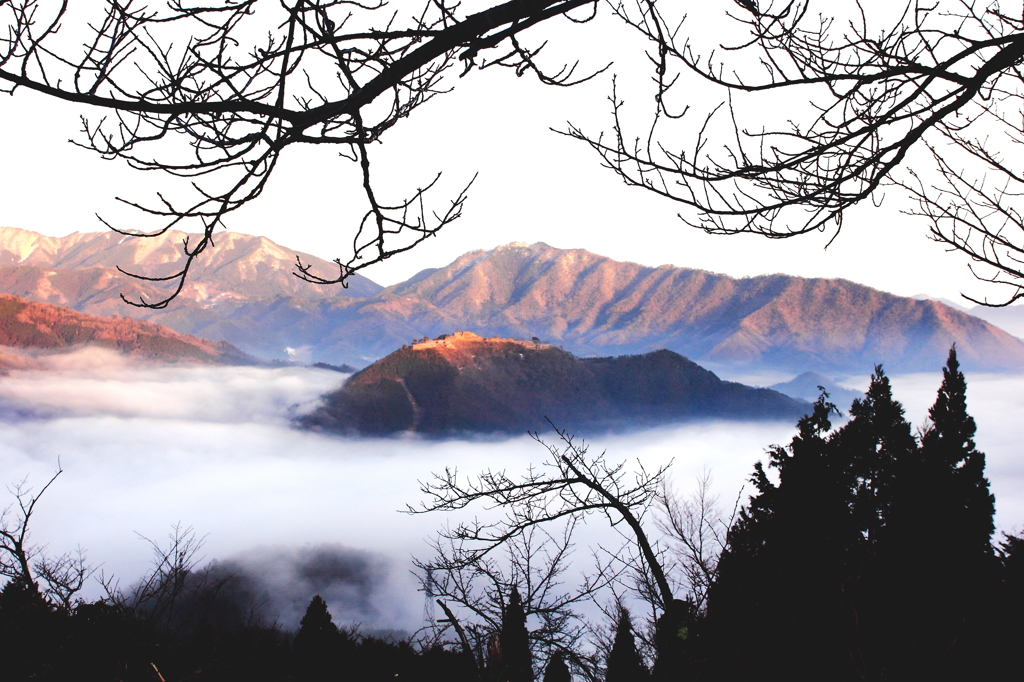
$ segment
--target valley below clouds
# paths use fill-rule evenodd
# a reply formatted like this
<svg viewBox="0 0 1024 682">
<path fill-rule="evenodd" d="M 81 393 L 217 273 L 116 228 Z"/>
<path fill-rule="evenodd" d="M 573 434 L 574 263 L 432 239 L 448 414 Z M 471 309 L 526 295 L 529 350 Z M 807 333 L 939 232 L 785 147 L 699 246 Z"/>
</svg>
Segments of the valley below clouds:
<svg viewBox="0 0 1024 682">
<path fill-rule="evenodd" d="M 527 436 L 508 439 L 343 438 L 294 429 L 290 420 L 315 408 L 319 396 L 340 386 L 346 375 L 312 368 L 202 367 L 143 363 L 90 349 L 50 359 L 46 371 L 14 371 L 0 378 L 0 472 L 6 484 L 27 479 L 38 490 L 60 465 L 65 470 L 42 499 L 31 524 L 33 542 L 56 554 L 83 547 L 92 563 L 127 586 L 148 570 L 152 548 L 140 535 L 163 545 L 172 525 L 191 526 L 206 542 L 200 554 L 275 594 L 269 614 L 292 630 L 312 594 L 323 593 L 338 621 L 368 629 L 396 628 L 411 632 L 420 626 L 424 600 L 411 573 L 411 556 L 429 557 L 428 539 L 450 519 L 434 515 L 405 515 L 398 511 L 421 500 L 418 481 L 451 466 L 468 475 L 486 469 L 506 469 L 515 476 L 543 460 L 547 451 Z M 610 459 L 640 461 L 649 469 L 673 460 L 672 481 L 685 494 L 703 469 L 711 469 L 715 491 L 729 508 L 768 445 L 787 442 L 796 429 L 789 422 L 710 422 L 684 424 L 594 438 L 590 448 L 607 451 Z M 997 531 L 1019 531 L 1024 523 L 1024 461 L 1020 456 L 1020 425 L 1024 419 L 1024 376 L 967 373 L 969 409 L 978 422 L 978 447 L 988 455 L 988 473 L 997 501 Z M 942 376 L 936 373 L 893 376 L 894 395 L 905 405 L 911 424 L 922 425 Z M 864 389 L 867 376 L 844 381 L 849 387 Z M 100 596 L 98 584 L 86 596 Z"/>
</svg>

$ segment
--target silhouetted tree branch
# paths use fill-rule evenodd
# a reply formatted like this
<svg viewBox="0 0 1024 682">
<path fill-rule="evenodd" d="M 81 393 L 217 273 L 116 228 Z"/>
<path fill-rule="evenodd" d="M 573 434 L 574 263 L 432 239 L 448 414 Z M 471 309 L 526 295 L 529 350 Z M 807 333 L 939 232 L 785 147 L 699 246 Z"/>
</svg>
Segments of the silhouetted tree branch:
<svg viewBox="0 0 1024 682">
<path fill-rule="evenodd" d="M 658 549 L 648 536 L 642 524 L 644 517 L 656 500 L 668 467 L 649 472 L 641 466 L 632 474 L 623 463 L 610 464 L 603 453 L 589 456 L 587 444 L 558 429 L 560 444 L 547 444 L 536 434 L 534 438 L 548 449 L 550 456 L 539 471 L 532 468 L 520 479 L 513 479 L 504 472 L 487 471 L 474 479 L 461 480 L 456 470 L 447 469 L 421 488 L 427 500 L 418 507 L 408 506 L 409 513 L 462 510 L 475 502 L 501 511 L 501 520 L 487 522 L 476 519 L 445 530 L 440 535 L 440 542 L 450 542 L 457 551 L 451 554 L 449 565 L 451 569 L 480 565 L 496 550 L 517 541 L 534 528 L 569 519 L 578 520 L 594 514 L 603 515 L 613 529 L 622 530 L 636 554 L 614 551 L 613 556 L 629 568 L 649 572 L 657 591 L 650 597 L 659 605 L 672 603 L 672 591 L 662 565 Z"/>
<path fill-rule="evenodd" d="M 525 616 L 537 625 L 528 632 L 535 660 L 544 660 L 554 651 L 573 652 L 573 661 L 580 662 L 587 660 L 580 646 L 588 633 L 587 624 L 576 610 L 578 606 L 595 598 L 598 593 L 619 578 L 621 573 L 607 563 L 599 564 L 592 575 L 583 575 L 567 584 L 565 574 L 569 567 L 572 553 L 572 536 L 578 520 L 570 517 L 555 531 L 544 526 L 534 525 L 503 543 L 500 557 L 490 553 L 480 557 L 465 539 L 457 539 L 450 530 L 442 531 L 433 542 L 435 554 L 429 561 L 415 560 L 423 590 L 431 597 L 435 597 L 447 616 L 434 637 L 441 637 L 448 624 L 454 627 L 462 647 L 474 657 L 479 671 L 485 669 L 488 643 L 500 629 L 507 599 L 514 587 L 520 591 Z M 452 612 L 453 605 L 463 616 Z"/>
<path fill-rule="evenodd" d="M 708 590 L 717 577 L 717 568 L 719 558 L 728 545 L 728 532 L 736 519 L 742 494 L 741 490 L 728 517 L 724 515 L 719 505 L 718 497 L 712 492 L 712 473 L 705 468 L 697 478 L 696 487 L 689 497 L 684 498 L 665 484 L 659 498 L 660 513 L 658 524 L 667 544 L 674 546 L 675 552 L 669 553 L 673 560 L 672 567 L 680 571 L 694 609 L 701 613 L 705 605 Z"/>
<path fill-rule="evenodd" d="M 917 203 L 912 212 L 930 221 L 932 238 L 972 258 L 978 278 L 1012 287 L 1005 304 L 1024 296 L 1024 221 L 1018 204 L 1024 173 L 1006 149 L 1024 142 L 1024 126 L 1020 122 L 1024 18 L 993 3 L 955 0 L 908 4 L 898 18 L 883 26 L 861 4 L 828 4 L 827 15 L 815 14 L 806 0 L 761 3 L 736 0 L 731 17 L 741 31 L 736 43 L 703 55 L 683 32 L 685 6 L 655 0 L 610 1 L 606 8 L 650 44 L 646 55 L 653 71 L 653 119 L 635 136 L 617 88 L 613 87 L 611 133 L 592 135 L 571 124 L 564 133 L 588 143 L 623 180 L 694 209 L 683 219 L 713 234 L 753 233 L 780 239 L 831 227 L 839 231 L 845 211 L 895 184 Z M 162 308 L 180 292 L 191 266 L 212 242 L 225 217 L 261 195 L 286 148 L 296 144 L 330 145 L 358 165 L 366 208 L 347 257 L 336 259 L 337 272 L 317 274 L 300 261 L 295 275 L 313 283 L 344 283 L 353 273 L 413 248 L 461 216 L 471 180 L 437 209 L 428 204 L 440 174 L 398 199 L 382 198 L 370 147 L 420 106 L 453 87 L 452 69 L 505 67 L 552 85 L 572 86 L 605 70 L 577 77 L 577 63 L 547 73 L 537 61 L 541 48 L 523 43 L 531 28 L 560 17 L 585 24 L 599 12 L 598 0 L 510 0 L 471 14 L 451 0 L 427 0 L 406 20 L 384 3 L 349 0 L 289 0 L 271 5 L 250 0 L 168 1 L 157 9 L 132 0 L 74 4 L 57 0 L 2 0 L 8 31 L 0 41 L 0 90 L 29 89 L 59 99 L 98 107 L 109 113 L 100 120 L 83 119 L 83 146 L 142 170 L 160 170 L 191 180 L 192 195 L 184 198 L 159 193 L 154 204 L 121 199 L 159 221 L 156 231 L 116 230 L 130 235 L 157 234 L 194 222 L 201 227 L 199 239 L 183 242 L 184 262 L 178 271 L 162 277 L 134 277 L 171 286 L 162 299 L 130 301 L 133 305 Z M 725 91 L 718 106 L 698 114 L 707 94 L 693 98 L 693 75 Z M 770 120 L 780 109 L 778 97 L 786 97 L 784 121 Z M 934 173 L 920 165 L 922 155 L 931 156 Z M 262 43 L 250 38 L 267 29 Z"/>
<path fill-rule="evenodd" d="M 1004 305 L 1024 296 L 1024 226 L 1020 203 L 1024 173 L 1012 151 L 1024 141 L 1020 113 L 1024 91 L 1024 20 L 1017 5 L 1005 13 L 998 2 L 963 0 L 909 3 L 895 21 L 885 26 L 862 5 L 822 4 L 818 15 L 808 1 L 737 2 L 741 10 L 733 16 L 744 36 L 720 53 L 699 54 L 688 38 L 678 37 L 678 17 L 669 4 L 641 0 L 618 6 L 617 13 L 649 41 L 657 78 L 656 104 L 649 127 L 633 137 L 617 92 L 612 94 L 613 135 L 594 135 L 571 125 L 565 133 L 588 143 L 623 180 L 696 210 L 680 217 L 712 234 L 756 233 L 771 238 L 787 238 L 832 226 L 838 234 L 846 210 L 894 185 L 905 190 L 917 205 L 908 212 L 928 219 L 933 239 L 972 258 L 978 278 L 1012 287 Z M 725 90 L 720 104 L 702 115 L 689 112 L 687 72 Z M 665 127 L 676 124 L 693 127 L 681 136 Z M 934 163 L 935 171 L 927 171 L 921 152 Z"/>
<path fill-rule="evenodd" d="M 43 495 L 63 472 L 58 462 L 58 469 L 36 494 L 27 484 L 27 478 L 8 487 L 9 492 L 14 496 L 15 502 L 0 512 L 0 575 L 21 584 L 30 591 L 40 595 L 56 606 L 69 611 L 73 607 L 75 598 L 95 569 L 88 564 L 83 550 L 79 547 L 75 552 L 53 557 L 46 555 L 44 548 L 31 545 L 29 525 L 37 504 Z M 45 586 L 40 594 L 39 580 Z"/>
<path fill-rule="evenodd" d="M 153 233 L 109 227 L 129 236 L 158 235 L 192 221 L 201 227 L 199 240 L 183 242 L 184 263 L 177 272 L 159 278 L 127 273 L 139 279 L 172 284 L 171 293 L 159 300 L 126 301 L 148 308 L 164 308 L 181 290 L 195 259 L 213 244 L 214 232 L 227 216 L 262 194 L 285 149 L 295 144 L 331 145 L 360 166 L 367 210 L 356 232 L 350 257 L 337 260 L 337 274 L 316 274 L 300 262 L 296 275 L 311 282 L 344 284 L 353 273 L 411 248 L 461 216 L 470 182 L 442 210 L 428 209 L 425 198 L 440 179 L 440 174 L 402 200 L 381 200 L 371 173 L 369 146 L 423 104 L 451 88 L 442 79 L 460 61 L 464 70 L 500 66 L 535 75 L 544 83 L 568 86 L 593 76 L 575 77 L 575 66 L 546 74 L 535 60 L 539 49 L 523 46 L 521 34 L 536 24 L 566 15 L 597 0 L 512 0 L 466 15 L 458 2 L 428 0 L 405 21 L 384 2 L 349 0 L 291 0 L 257 5 L 255 0 L 168 1 L 158 6 L 129 0 L 69 4 L 66 0 L 0 0 L 8 31 L 0 40 L 0 91 L 32 90 L 62 100 L 95 106 L 109 112 L 98 121 L 82 118 L 84 141 L 79 144 L 108 158 L 121 158 L 138 170 L 159 170 L 191 180 L 191 199 L 173 199 L 160 192 L 155 204 L 119 199 L 163 223 Z M 588 22 L 593 13 L 571 18 L 577 22 Z M 264 30 L 267 36 L 262 43 L 251 39 Z M 493 60 L 484 56 L 499 49 Z"/>
</svg>

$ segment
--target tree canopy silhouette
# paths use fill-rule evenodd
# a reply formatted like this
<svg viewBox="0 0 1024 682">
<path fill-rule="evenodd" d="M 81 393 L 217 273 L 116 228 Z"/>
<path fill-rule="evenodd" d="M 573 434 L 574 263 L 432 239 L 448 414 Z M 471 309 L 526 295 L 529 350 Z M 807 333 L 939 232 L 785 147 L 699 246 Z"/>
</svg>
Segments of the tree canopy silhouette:
<svg viewBox="0 0 1024 682">
<path fill-rule="evenodd" d="M 605 682 L 644 682 L 649 678 L 649 674 L 637 649 L 633 629 L 632 619 L 629 611 L 619 604 L 615 628 L 614 638 L 607 660 Z"/>
<path fill-rule="evenodd" d="M 569 134 L 588 143 L 622 179 L 696 210 L 681 214 L 684 220 L 713 234 L 751 233 L 783 239 L 832 226 L 838 235 L 846 210 L 868 199 L 880 201 L 886 188 L 896 187 L 912 201 L 908 212 L 926 219 L 933 239 L 970 257 L 976 277 L 1010 287 L 1002 306 L 1024 296 L 1024 223 L 1020 201 L 1024 169 L 1010 150 L 1024 140 L 1019 111 L 1024 101 L 1024 17 L 1019 6 L 1003 6 L 996 0 L 911 0 L 896 9 L 881 3 L 813 3 L 806 0 L 743 0 L 733 17 L 740 27 L 731 43 L 701 54 L 687 36 L 676 33 L 666 3 L 651 3 L 638 27 L 658 54 L 658 106 L 647 128 L 634 135 L 620 99 L 613 97 L 613 135 L 596 136 L 571 126 Z M 708 112 L 686 97 L 691 87 L 687 74 L 696 74 L 721 91 Z M 689 133 L 671 133 L 679 124 Z"/>
<path fill-rule="evenodd" d="M 990 650 L 989 638 L 1007 622 L 991 611 L 996 566 L 991 542 L 994 501 L 984 477 L 984 455 L 974 448 L 974 421 L 966 412 L 966 384 L 953 348 L 950 352 L 941 388 L 929 413 L 931 421 L 917 440 L 880 367 L 876 369 L 865 397 L 852 405 L 848 422 L 833 432 L 829 418 L 836 410 L 824 393 L 789 445 L 770 450 L 770 466 L 778 471 L 777 484 L 759 462 L 752 480 L 757 490 L 729 533 L 729 544 L 719 563 L 719 575 L 708 594 L 708 616 L 703 632 L 720 675 L 739 675 L 768 670 L 788 670 L 797 678 L 844 679 L 940 679 L 969 677 L 999 658 Z"/>
<path fill-rule="evenodd" d="M 300 262 L 296 274 L 310 281 L 343 283 L 354 273 L 412 248 L 462 216 L 470 178 L 439 205 L 431 203 L 440 173 L 394 200 L 383 196 L 370 148 L 426 103 L 462 84 L 454 75 L 501 66 L 556 87 L 581 83 L 608 68 L 600 63 L 577 75 L 578 63 L 546 68 L 536 27 L 569 20 L 552 38 L 568 47 L 587 34 L 578 27 L 605 11 L 631 29 L 639 41 L 614 40 L 617 50 L 645 49 L 653 73 L 650 126 L 635 136 L 618 92 L 612 91 L 611 135 L 592 134 L 570 124 L 564 132 L 589 144 L 623 180 L 696 210 L 683 218 L 712 233 L 750 232 L 784 238 L 840 223 L 846 210 L 895 184 L 911 195 L 935 238 L 975 259 L 980 277 L 1011 285 L 1010 301 L 1022 296 L 1023 222 L 1018 204 L 1024 173 L 998 140 L 1023 141 L 1020 117 L 1024 18 L 993 4 L 959 0 L 909 4 L 896 20 L 875 19 L 876 8 L 828 5 L 827 15 L 815 15 L 809 3 L 737 0 L 722 31 L 737 38 L 724 52 L 699 53 L 689 37 L 709 34 L 708 25 L 684 22 L 686 7 L 665 1 L 512 0 L 470 9 L 450 0 L 424 0 L 408 19 L 385 3 L 296 0 L 257 4 L 256 0 L 168 1 L 158 7 L 133 0 L 72 3 L 55 0 L 1 0 L 7 30 L 0 42 L 0 84 L 7 93 L 25 89 L 106 112 L 103 119 L 84 119 L 80 145 L 141 170 L 160 170 L 193 180 L 191 197 L 158 193 L 155 203 L 121 199 L 157 220 L 156 233 L 195 223 L 201 235 L 185 245 L 181 270 L 156 280 L 171 285 L 167 297 L 133 304 L 160 308 L 178 294 L 196 258 L 212 245 L 215 231 L 231 213 L 261 196 L 287 148 L 304 144 L 333 146 L 358 166 L 366 213 L 355 228 L 351 253 L 337 259 L 337 272 L 318 274 Z M 766 109 L 747 96 L 785 91 L 788 103 L 809 100 L 805 119 L 785 120 L 773 129 L 761 120 Z M 686 113 L 693 101 L 693 74 L 726 91 L 722 104 L 705 118 Z M 916 149 L 931 158 L 935 173 L 921 171 Z M 752 131 L 746 114 L 758 116 Z"/>
</svg>

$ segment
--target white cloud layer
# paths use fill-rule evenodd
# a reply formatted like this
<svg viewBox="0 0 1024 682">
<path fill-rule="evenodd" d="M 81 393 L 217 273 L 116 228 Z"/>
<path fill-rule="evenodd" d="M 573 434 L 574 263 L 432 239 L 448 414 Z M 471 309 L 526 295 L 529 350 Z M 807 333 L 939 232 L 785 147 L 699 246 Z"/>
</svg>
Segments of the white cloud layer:
<svg viewBox="0 0 1024 682">
<path fill-rule="evenodd" d="M 373 554 L 378 578 L 373 605 L 356 607 L 345 585 L 326 588 L 336 620 L 372 628 L 395 627 L 413 631 L 419 624 L 424 602 L 408 572 L 411 555 L 428 556 L 425 540 L 447 520 L 438 516 L 405 516 L 397 511 L 421 499 L 417 481 L 449 465 L 469 474 L 490 467 L 517 473 L 542 460 L 546 451 L 527 437 L 484 442 L 338 438 L 290 429 L 287 418 L 316 404 L 317 396 L 341 383 L 342 374 L 310 369 L 214 368 L 144 365 L 122 362 L 113 367 L 87 355 L 47 372 L 16 372 L 0 379 L 0 399 L 8 410 L 0 423 L 0 478 L 9 483 L 30 475 L 29 484 L 42 485 L 60 461 L 65 471 L 41 503 L 33 521 L 34 541 L 57 553 L 82 545 L 93 561 L 128 584 L 147 569 L 151 549 L 135 533 L 160 540 L 174 522 L 192 526 L 206 538 L 205 557 L 255 567 L 262 563 L 282 566 L 263 575 L 284 575 L 297 570 L 299 558 L 325 545 Z M 784 423 L 709 423 L 655 429 L 637 434 L 595 438 L 592 448 L 606 449 L 612 459 L 642 460 L 648 468 L 674 460 L 673 480 L 686 489 L 703 467 L 710 467 L 724 503 L 730 504 L 768 445 L 788 441 L 795 429 Z M 997 525 L 1006 530 L 1019 529 L 1024 521 L 1024 470 L 1017 433 L 1024 414 L 1023 377 L 968 375 L 970 407 L 979 424 L 978 446 L 988 453 L 989 473 L 997 498 Z M 932 374 L 895 377 L 892 383 L 913 424 L 921 423 L 941 378 Z M 277 609 L 285 627 L 294 627 L 303 590 L 319 588 L 291 580 Z"/>
</svg>

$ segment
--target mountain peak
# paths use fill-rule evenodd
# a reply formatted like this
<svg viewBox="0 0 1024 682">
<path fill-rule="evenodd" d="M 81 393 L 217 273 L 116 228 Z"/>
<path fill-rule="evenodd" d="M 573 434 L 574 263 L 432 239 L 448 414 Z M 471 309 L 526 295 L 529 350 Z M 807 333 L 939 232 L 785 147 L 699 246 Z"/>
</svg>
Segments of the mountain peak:
<svg viewBox="0 0 1024 682">
<path fill-rule="evenodd" d="M 325 396 L 325 405 L 300 421 L 305 425 L 334 431 L 385 434 L 409 431 L 435 435 L 469 432 L 519 433 L 546 428 L 546 419 L 562 428 L 597 430 L 628 428 L 696 418 L 789 419 L 803 415 L 809 406 L 768 389 L 757 389 L 719 380 L 714 374 L 674 352 L 663 350 L 643 355 L 581 359 L 553 345 L 509 339 L 482 337 L 468 331 L 431 339 L 418 339 L 353 375 L 339 391 Z"/>
</svg>

